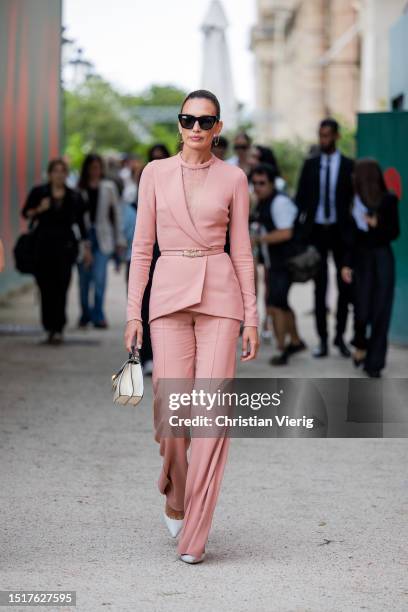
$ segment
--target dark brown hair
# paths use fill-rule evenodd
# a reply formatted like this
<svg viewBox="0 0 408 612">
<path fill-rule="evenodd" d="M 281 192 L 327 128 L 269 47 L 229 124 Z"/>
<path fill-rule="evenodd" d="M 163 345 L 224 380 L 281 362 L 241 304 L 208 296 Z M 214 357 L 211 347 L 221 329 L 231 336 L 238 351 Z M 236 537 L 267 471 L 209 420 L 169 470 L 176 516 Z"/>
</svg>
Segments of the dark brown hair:
<svg viewBox="0 0 408 612">
<path fill-rule="evenodd" d="M 69 172 L 69 168 L 67 162 L 62 158 L 54 158 L 49 161 L 47 169 L 47 173 L 48 175 L 52 173 L 56 167 L 56 166 L 61 165 L 63 168 L 65 173 L 68 174 Z"/>
<path fill-rule="evenodd" d="M 377 209 L 379 206 L 384 195 L 387 191 L 386 185 L 381 167 L 375 159 L 366 157 L 356 161 L 354 168 L 353 179 L 354 187 L 355 191 L 365 205 L 371 209 Z"/>
<path fill-rule="evenodd" d="M 220 119 L 221 110 L 220 108 L 220 104 L 216 96 L 211 92 L 207 90 L 201 89 L 189 93 L 185 98 L 181 106 L 180 112 L 183 113 L 183 108 L 185 104 L 189 99 L 198 98 L 204 98 L 211 101 L 214 105 L 216 112 L 217 118 Z"/>
<path fill-rule="evenodd" d="M 101 156 L 95 153 L 89 153 L 85 158 L 81 168 L 81 172 L 78 184 L 79 189 L 85 189 L 88 187 L 89 175 L 89 170 L 92 163 L 96 161 L 100 164 L 101 170 L 101 178 L 104 178 L 104 162 Z"/>
</svg>

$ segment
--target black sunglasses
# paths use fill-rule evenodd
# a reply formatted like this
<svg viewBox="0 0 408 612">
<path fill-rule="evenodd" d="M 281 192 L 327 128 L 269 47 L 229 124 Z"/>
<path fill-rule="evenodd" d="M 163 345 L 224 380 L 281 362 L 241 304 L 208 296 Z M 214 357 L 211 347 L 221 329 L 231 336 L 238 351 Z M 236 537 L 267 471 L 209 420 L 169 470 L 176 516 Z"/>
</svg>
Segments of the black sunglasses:
<svg viewBox="0 0 408 612">
<path fill-rule="evenodd" d="M 210 130 L 215 124 L 219 119 L 219 117 L 210 115 L 197 116 L 186 114 L 178 114 L 178 118 L 182 127 L 186 129 L 192 129 L 194 126 L 197 120 L 201 129 L 206 130 Z"/>
</svg>

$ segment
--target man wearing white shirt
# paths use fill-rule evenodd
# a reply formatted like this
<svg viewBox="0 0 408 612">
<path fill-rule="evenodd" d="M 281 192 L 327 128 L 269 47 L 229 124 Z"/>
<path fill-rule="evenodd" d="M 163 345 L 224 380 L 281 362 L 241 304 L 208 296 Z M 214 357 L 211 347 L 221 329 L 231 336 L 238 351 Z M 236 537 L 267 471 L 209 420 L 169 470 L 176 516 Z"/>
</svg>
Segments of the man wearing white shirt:
<svg viewBox="0 0 408 612">
<path fill-rule="evenodd" d="M 270 361 L 270 365 L 285 365 L 291 355 L 305 349 L 305 344 L 300 338 L 297 331 L 295 314 L 288 302 L 288 295 L 291 284 L 290 274 L 286 265 L 287 257 L 291 255 L 292 238 L 294 225 L 298 210 L 293 201 L 285 194 L 278 191 L 275 185 L 277 174 L 276 168 L 268 164 L 260 164 L 251 171 L 250 180 L 258 200 L 254 216 L 260 227 L 260 234 L 252 239 L 253 244 L 257 244 L 261 250 L 267 274 L 267 311 L 272 317 L 278 352 Z M 286 336 L 289 336 L 290 343 L 286 345 Z"/>
</svg>

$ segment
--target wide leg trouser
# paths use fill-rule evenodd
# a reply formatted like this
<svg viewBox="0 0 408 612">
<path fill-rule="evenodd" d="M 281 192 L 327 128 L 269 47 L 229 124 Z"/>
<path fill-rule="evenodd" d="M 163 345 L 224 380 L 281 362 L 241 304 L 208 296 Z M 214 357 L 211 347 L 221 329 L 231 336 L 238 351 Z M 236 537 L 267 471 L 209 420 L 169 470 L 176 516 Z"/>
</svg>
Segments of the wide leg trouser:
<svg viewBox="0 0 408 612">
<path fill-rule="evenodd" d="M 379 371 L 385 367 L 388 342 L 388 335 L 391 318 L 395 287 L 395 259 L 392 249 L 389 245 L 370 249 L 361 247 L 357 250 L 355 268 L 356 306 L 356 318 L 355 335 L 353 343 L 356 347 L 367 351 L 365 362 L 366 370 Z M 366 335 L 368 326 L 370 326 L 370 336 L 367 342 Z"/>
<path fill-rule="evenodd" d="M 191 444 L 189 462 L 187 458 L 187 451 L 190 446 L 190 438 L 159 437 L 156 430 L 155 439 L 160 445 L 160 453 L 163 458 L 163 463 L 158 482 L 158 487 L 161 493 L 166 495 L 168 503 L 173 509 L 184 511 L 184 522 L 178 545 L 178 554 L 188 554 L 198 557 L 204 552 L 221 484 L 228 452 L 230 439 L 226 437 L 191 437 Z M 240 320 L 209 315 L 188 309 L 184 309 L 152 320 L 150 326 L 153 355 L 153 366 L 152 381 L 155 400 L 154 411 L 161 410 L 157 405 L 159 379 L 168 378 L 193 379 L 234 378 L 236 366 L 236 350 L 240 329 Z"/>
</svg>

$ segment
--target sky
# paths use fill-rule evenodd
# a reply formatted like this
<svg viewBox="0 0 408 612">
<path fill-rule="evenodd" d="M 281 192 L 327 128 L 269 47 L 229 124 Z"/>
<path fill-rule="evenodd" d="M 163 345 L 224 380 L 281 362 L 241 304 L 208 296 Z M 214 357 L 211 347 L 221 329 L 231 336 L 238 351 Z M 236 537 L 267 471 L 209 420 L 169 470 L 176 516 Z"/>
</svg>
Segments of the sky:
<svg viewBox="0 0 408 612">
<path fill-rule="evenodd" d="M 212 0 L 63 0 L 63 23 L 68 37 L 75 39 L 76 44 L 84 50 L 84 58 L 94 63 L 97 72 L 124 92 L 137 93 L 152 84 L 175 84 L 188 91 L 199 88 L 203 62 L 202 46 L 203 34 L 199 27 Z M 249 49 L 250 39 L 250 29 L 256 19 L 256 0 L 221 0 L 229 23 L 226 33 L 230 52 L 236 97 L 246 105 L 247 111 L 254 108 L 254 57 Z"/>
</svg>

